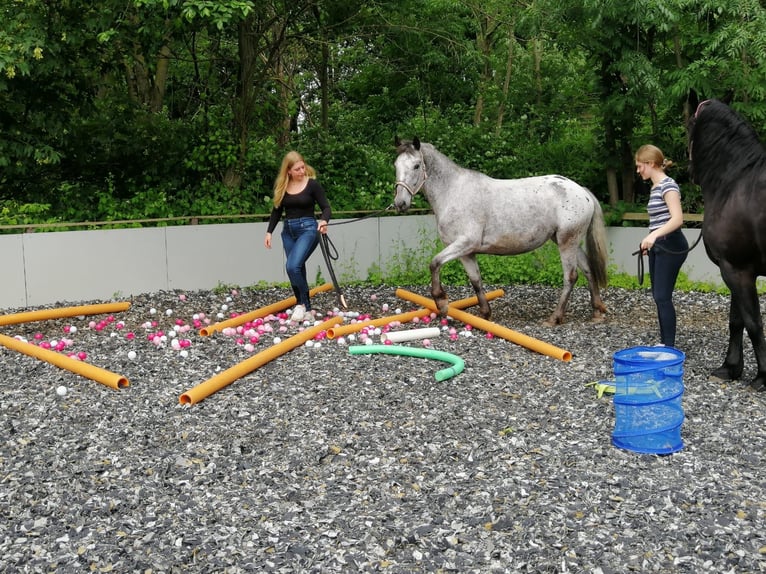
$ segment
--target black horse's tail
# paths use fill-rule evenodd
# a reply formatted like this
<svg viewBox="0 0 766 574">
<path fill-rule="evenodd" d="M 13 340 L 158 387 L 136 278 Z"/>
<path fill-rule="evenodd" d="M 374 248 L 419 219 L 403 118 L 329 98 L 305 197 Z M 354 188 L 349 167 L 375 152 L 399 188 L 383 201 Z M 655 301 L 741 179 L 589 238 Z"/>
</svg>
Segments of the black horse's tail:
<svg viewBox="0 0 766 574">
<path fill-rule="evenodd" d="M 592 276 L 596 284 L 601 288 L 605 288 L 608 283 L 607 265 L 608 259 L 608 253 L 606 229 L 602 209 L 599 202 L 591 192 L 595 206 L 589 227 L 586 242 L 586 250 L 588 262 Z"/>
</svg>

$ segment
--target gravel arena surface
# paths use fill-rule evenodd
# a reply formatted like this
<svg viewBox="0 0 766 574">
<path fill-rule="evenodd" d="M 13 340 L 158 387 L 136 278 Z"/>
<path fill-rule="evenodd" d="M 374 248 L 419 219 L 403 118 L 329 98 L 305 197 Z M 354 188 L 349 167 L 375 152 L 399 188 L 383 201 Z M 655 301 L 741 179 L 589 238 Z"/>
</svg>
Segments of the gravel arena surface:
<svg viewBox="0 0 766 574">
<path fill-rule="evenodd" d="M 567 363 L 450 320 L 458 335 L 453 341 L 447 331 L 431 340 L 432 348 L 463 358 L 465 371 L 439 383 L 433 375 L 447 364 L 429 359 L 378 354 L 351 355 L 347 346 L 361 341 L 323 340 L 298 347 L 256 369 L 196 404 L 181 404 L 178 397 L 191 388 L 298 331 L 294 324 L 262 335 L 253 350 L 222 332 L 203 338 L 195 327 L 183 334 L 177 322 L 192 326 L 195 314 L 213 318 L 252 311 L 291 296 L 286 288 L 219 292 L 158 292 L 133 297 L 131 307 L 99 330 L 106 316 L 76 317 L 0 327 L 0 333 L 42 343 L 70 339 L 66 353 L 86 353 L 85 361 L 126 377 L 130 386 L 117 390 L 0 346 L 2 448 L 0 463 L 0 572 L 238 573 L 437 572 L 621 573 L 625 572 L 752 573 L 766 571 L 766 489 L 763 470 L 765 394 L 750 391 L 746 382 L 712 383 L 707 375 L 722 362 L 727 342 L 728 296 L 677 292 L 678 348 L 685 352 L 683 450 L 664 456 L 638 454 L 613 447 L 614 404 L 585 383 L 613 378 L 613 354 L 620 349 L 657 343 L 656 313 L 648 290 L 607 289 L 603 297 L 610 311 L 604 323 L 591 323 L 587 290 L 575 289 L 565 325 L 552 328 L 542 324 L 556 305 L 557 289 L 532 286 L 487 286 L 505 289 L 505 295 L 491 302 L 495 322 L 573 353 Z M 345 289 L 349 309 L 378 318 L 416 306 L 396 297 L 394 287 L 370 286 Z M 333 291 L 314 296 L 314 309 L 325 318 L 337 303 Z M 187 348 L 168 340 L 158 347 L 147 336 L 176 329 Z M 744 379 L 753 378 L 756 366 L 748 340 Z M 450 300 L 472 296 L 469 287 L 451 287 Z M 426 297 L 427 287 L 404 287 Z M 422 348 L 422 340 L 403 344 Z"/>
</svg>

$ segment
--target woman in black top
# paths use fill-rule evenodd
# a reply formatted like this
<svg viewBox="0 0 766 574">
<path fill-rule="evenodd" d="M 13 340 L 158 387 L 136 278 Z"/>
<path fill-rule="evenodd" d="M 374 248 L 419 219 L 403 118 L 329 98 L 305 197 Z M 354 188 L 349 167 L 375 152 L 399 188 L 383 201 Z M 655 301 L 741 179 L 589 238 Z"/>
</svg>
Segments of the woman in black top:
<svg viewBox="0 0 766 574">
<path fill-rule="evenodd" d="M 315 178 L 316 174 L 314 169 L 306 164 L 302 156 L 296 151 L 290 151 L 284 157 L 274 185 L 274 206 L 271 213 L 264 242 L 266 248 L 272 248 L 272 234 L 284 212 L 285 218 L 281 235 L 286 256 L 286 271 L 297 301 L 290 320 L 300 322 L 311 309 L 306 268 L 306 262 L 319 243 L 319 233 L 326 233 L 331 214 L 331 207 L 327 199 L 325 191 Z M 315 204 L 321 209 L 321 217 L 318 222 L 315 217 Z"/>
</svg>

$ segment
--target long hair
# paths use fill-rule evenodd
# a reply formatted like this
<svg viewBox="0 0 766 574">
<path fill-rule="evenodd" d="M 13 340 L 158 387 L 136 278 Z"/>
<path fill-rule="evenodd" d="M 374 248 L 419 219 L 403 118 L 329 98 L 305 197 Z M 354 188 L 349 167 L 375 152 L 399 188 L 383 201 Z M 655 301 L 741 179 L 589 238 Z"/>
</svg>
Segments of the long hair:
<svg viewBox="0 0 766 574">
<path fill-rule="evenodd" d="M 273 201 L 275 207 L 280 207 L 289 182 L 289 177 L 288 173 L 295 163 L 303 161 L 306 167 L 306 176 L 313 179 L 316 175 L 314 168 L 305 163 L 303 156 L 298 152 L 293 150 L 286 153 L 283 159 L 277 176 L 275 180 L 273 191 L 274 191 Z"/>
<path fill-rule="evenodd" d="M 751 124 L 726 104 L 717 100 L 711 100 L 701 104 L 698 111 L 689 123 L 689 142 L 690 170 L 693 181 L 711 192 L 718 191 L 723 193 L 730 189 L 733 182 L 742 178 L 744 173 L 758 173 L 766 167 L 766 149 Z"/>
</svg>

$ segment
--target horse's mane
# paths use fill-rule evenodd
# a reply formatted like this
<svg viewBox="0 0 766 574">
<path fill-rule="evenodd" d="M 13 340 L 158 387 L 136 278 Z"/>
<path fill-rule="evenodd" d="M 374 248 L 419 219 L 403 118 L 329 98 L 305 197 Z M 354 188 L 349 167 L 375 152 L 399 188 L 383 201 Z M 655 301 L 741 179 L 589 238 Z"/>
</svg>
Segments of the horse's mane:
<svg viewBox="0 0 766 574">
<path fill-rule="evenodd" d="M 766 165 L 766 150 L 752 126 L 732 109 L 721 101 L 712 100 L 705 104 L 690 124 L 690 154 L 692 178 L 694 182 L 712 191 L 727 189 L 733 180 L 742 178 L 743 174 L 753 170 L 763 170 Z"/>
<path fill-rule="evenodd" d="M 438 163 L 428 162 L 427 168 L 432 175 L 439 170 L 449 169 L 453 170 L 474 171 L 467 168 L 462 167 L 439 150 L 432 144 L 418 140 L 408 141 L 410 140 L 397 140 L 396 144 L 397 150 L 397 155 L 408 152 L 415 153 L 421 153 L 428 156 Z"/>
</svg>

